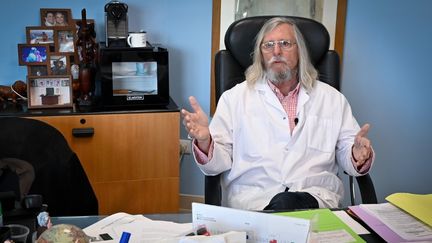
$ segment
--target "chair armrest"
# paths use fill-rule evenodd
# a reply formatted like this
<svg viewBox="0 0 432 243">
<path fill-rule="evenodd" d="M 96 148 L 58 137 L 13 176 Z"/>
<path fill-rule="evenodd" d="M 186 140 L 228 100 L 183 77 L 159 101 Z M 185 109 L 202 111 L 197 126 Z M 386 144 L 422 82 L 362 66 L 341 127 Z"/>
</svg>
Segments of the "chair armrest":
<svg viewBox="0 0 432 243">
<path fill-rule="evenodd" d="M 221 206 L 221 201 L 222 195 L 220 183 L 220 173 L 219 175 L 211 176 L 205 176 L 205 204 L 215 205 L 217 206 Z"/>
<path fill-rule="evenodd" d="M 357 183 L 358 184 L 363 204 L 375 204 L 377 203 L 377 199 L 375 189 L 371 178 L 369 174 L 364 175 L 356 177 Z"/>
<path fill-rule="evenodd" d="M 355 177 L 357 182 L 361 197 L 361 203 L 366 204 L 372 204 L 377 203 L 377 199 L 375 189 L 371 178 L 369 174 L 365 174 L 365 175 Z M 351 205 L 355 205 L 356 203 L 355 191 L 354 178 L 353 176 L 349 176 L 349 187 L 350 193 Z M 343 172 L 348 175 L 345 171 Z"/>
</svg>

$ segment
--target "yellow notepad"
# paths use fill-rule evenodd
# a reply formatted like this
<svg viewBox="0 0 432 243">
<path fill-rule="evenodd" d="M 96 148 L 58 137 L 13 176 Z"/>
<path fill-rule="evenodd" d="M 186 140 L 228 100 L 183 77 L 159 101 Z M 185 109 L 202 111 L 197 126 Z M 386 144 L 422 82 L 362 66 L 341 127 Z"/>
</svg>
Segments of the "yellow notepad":
<svg viewBox="0 0 432 243">
<path fill-rule="evenodd" d="M 432 226 L 432 194 L 422 194 L 400 193 L 395 193 L 386 197 L 386 200 L 405 211 L 430 226 Z"/>
</svg>

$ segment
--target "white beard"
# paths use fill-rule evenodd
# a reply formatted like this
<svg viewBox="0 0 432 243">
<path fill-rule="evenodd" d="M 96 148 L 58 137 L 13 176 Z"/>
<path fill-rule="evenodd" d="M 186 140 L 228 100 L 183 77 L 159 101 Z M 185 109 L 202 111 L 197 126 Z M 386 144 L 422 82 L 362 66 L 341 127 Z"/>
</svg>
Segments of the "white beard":
<svg viewBox="0 0 432 243">
<path fill-rule="evenodd" d="M 276 72 L 271 69 L 269 69 L 266 71 L 266 75 L 269 80 L 276 85 L 279 84 L 283 83 L 292 79 L 292 70 L 289 68 L 286 69 L 279 72 Z"/>
<path fill-rule="evenodd" d="M 292 69 L 288 67 L 287 62 L 285 58 L 280 56 L 275 56 L 270 60 L 268 61 L 266 71 L 266 76 L 270 81 L 276 85 L 286 82 L 292 79 L 293 77 L 293 73 L 294 73 Z M 275 71 L 271 68 L 270 67 L 272 63 L 276 62 L 277 61 L 281 61 L 285 63 L 283 70 L 277 72 Z"/>
</svg>

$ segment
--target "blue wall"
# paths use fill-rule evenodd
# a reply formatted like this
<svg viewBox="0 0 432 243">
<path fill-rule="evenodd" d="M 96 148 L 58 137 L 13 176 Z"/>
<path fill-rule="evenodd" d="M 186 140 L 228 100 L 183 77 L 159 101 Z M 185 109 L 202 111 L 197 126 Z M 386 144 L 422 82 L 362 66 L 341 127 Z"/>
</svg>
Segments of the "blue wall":
<svg viewBox="0 0 432 243">
<path fill-rule="evenodd" d="M 371 122 L 370 137 L 377 155 L 376 164 L 371 173 L 373 177 L 377 192 L 379 201 L 384 201 L 385 196 L 395 192 L 432 193 L 432 131 L 431 127 L 432 121 L 432 81 L 430 69 L 432 50 L 432 33 L 431 28 L 432 18 L 430 14 L 432 7 L 432 1 L 426 0 L 409 1 L 401 0 L 392 0 L 378 1 L 372 0 L 362 1 L 348 0 L 342 83 L 342 91 L 347 97 L 351 104 L 359 123 Z"/>
<path fill-rule="evenodd" d="M 184 0 L 180 1 L 166 0 L 123 0 L 129 7 L 129 31 L 135 31 L 143 29 L 147 31 L 148 39 L 151 43 L 161 43 L 169 49 L 170 67 L 170 94 L 180 107 L 188 106 L 187 97 L 192 94 L 197 97 L 206 112 L 209 111 L 211 44 L 211 30 L 212 0 Z M 110 1 L 92 0 L 76 0 L 72 1 L 58 0 L 33 1 L 29 0 L 14 0 L 9 8 L 0 15 L 0 21 L 3 25 L 2 37 L 0 43 L 3 51 L 0 57 L 0 85 L 8 85 L 17 80 L 25 80 L 27 71 L 26 66 L 18 66 L 17 44 L 26 42 L 25 26 L 40 26 L 40 8 L 70 8 L 74 18 L 81 18 L 81 8 L 86 8 L 88 18 L 95 19 L 96 25 L 97 39 L 102 42 L 105 38 L 104 27 L 104 5 Z M 185 156 L 184 161 L 181 166 L 181 193 L 203 194 L 203 175 L 191 161 L 190 156 Z M 182 137 L 186 137 L 183 128 L 181 128 Z"/>
<path fill-rule="evenodd" d="M 429 93 L 432 88 L 432 80 L 429 69 L 432 52 L 432 32 L 430 26 L 432 19 L 428 13 L 432 8 L 432 1 L 428 0 L 407 1 L 403 0 L 366 0 L 362 1 L 348 0 L 342 82 L 342 91 L 347 97 L 360 124 L 368 122 L 372 125 L 370 134 L 377 156 L 372 175 L 375 183 L 379 201 L 383 202 L 385 197 L 393 192 L 404 191 L 418 193 L 432 193 L 432 130 L 429 126 L 432 122 L 432 97 Z M 180 1 L 166 0 L 128 0 L 129 9 L 129 30 L 147 30 L 149 42 L 166 44 L 170 52 L 170 93 L 180 107 L 188 107 L 187 96 L 195 95 L 207 113 L 209 109 L 209 86 L 212 0 L 184 0 Z M 67 0 L 46 0 L 42 1 L 16 0 L 10 3 L 11 7 L 0 15 L 0 21 L 3 25 L 3 37 L 0 42 L 3 52 L 0 56 L 0 84 L 9 84 L 18 79 L 25 80 L 26 68 L 17 65 L 17 43 L 25 43 L 25 26 L 40 25 L 39 8 L 71 8 L 74 18 L 79 18 L 81 9 L 86 7 L 88 18 L 96 19 L 98 39 L 104 40 L 103 6 L 109 1 Z M 181 193 L 203 195 L 203 176 L 192 162 L 190 156 L 184 156 L 181 166 Z M 181 126 L 182 137 L 186 136 Z"/>
</svg>

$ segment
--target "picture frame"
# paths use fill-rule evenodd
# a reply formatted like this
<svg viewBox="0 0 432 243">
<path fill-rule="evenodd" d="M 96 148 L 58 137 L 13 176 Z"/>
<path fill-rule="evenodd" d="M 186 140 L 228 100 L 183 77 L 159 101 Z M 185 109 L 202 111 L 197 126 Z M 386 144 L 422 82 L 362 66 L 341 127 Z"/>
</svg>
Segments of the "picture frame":
<svg viewBox="0 0 432 243">
<path fill-rule="evenodd" d="M 26 30 L 27 44 L 47 44 L 54 45 L 54 29 L 51 27 L 29 26 L 31 27 L 26 27 Z"/>
<path fill-rule="evenodd" d="M 33 66 L 28 66 L 28 76 L 47 76 L 48 74 L 48 69 L 47 65 L 31 65 Z"/>
<path fill-rule="evenodd" d="M 49 44 L 18 44 L 18 59 L 19 65 L 23 66 L 28 65 L 45 65 L 48 63 L 48 59 L 50 51 L 50 49 Z"/>
<path fill-rule="evenodd" d="M 48 70 L 48 74 L 51 75 L 70 75 L 70 65 L 71 67 L 70 58 L 70 54 L 61 53 L 53 52 L 55 53 L 50 53 L 49 62 L 48 66 L 49 66 Z"/>
<path fill-rule="evenodd" d="M 72 80 L 70 75 L 57 75 L 53 76 L 27 76 L 28 109 L 45 108 L 58 108 L 71 107 L 73 106 L 72 85 Z"/>
<path fill-rule="evenodd" d="M 54 31 L 55 47 L 55 52 L 68 53 L 74 53 L 76 49 L 75 42 L 76 44 L 76 29 L 73 27 L 55 27 Z"/>
<path fill-rule="evenodd" d="M 55 26 L 69 26 L 74 25 L 72 15 L 71 9 L 49 8 L 41 8 L 40 11 L 41 22 L 41 26 L 46 26 L 50 27 Z"/>
</svg>

